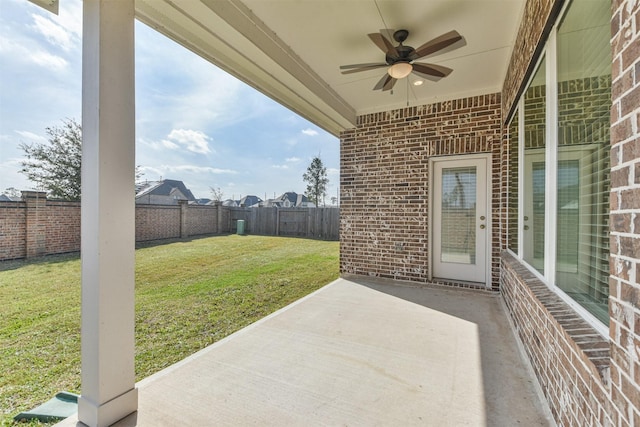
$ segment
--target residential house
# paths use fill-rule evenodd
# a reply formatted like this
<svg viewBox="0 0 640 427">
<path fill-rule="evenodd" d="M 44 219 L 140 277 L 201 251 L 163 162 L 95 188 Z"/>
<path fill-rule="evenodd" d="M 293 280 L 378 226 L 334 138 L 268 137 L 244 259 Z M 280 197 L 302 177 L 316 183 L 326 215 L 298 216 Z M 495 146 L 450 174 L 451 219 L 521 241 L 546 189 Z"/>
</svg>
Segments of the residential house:
<svg viewBox="0 0 640 427">
<path fill-rule="evenodd" d="M 135 198 L 137 204 L 173 205 L 177 205 L 181 201 L 186 201 L 189 203 L 196 203 L 196 199 L 191 192 L 182 181 L 165 179 L 160 181 L 149 181 L 140 185 Z"/>
<path fill-rule="evenodd" d="M 243 207 L 249 207 L 253 206 L 262 202 L 262 199 L 257 196 L 253 195 L 248 195 L 243 197 L 237 202 L 238 206 Z"/>
<path fill-rule="evenodd" d="M 5 201 L 5 202 L 16 201 L 22 201 L 22 198 L 20 197 L 7 195 L 5 194 L 0 194 L 0 202 Z"/>
<path fill-rule="evenodd" d="M 277 207 L 281 208 L 304 207 L 304 208 L 311 207 L 315 207 L 315 204 L 309 201 L 307 197 L 301 194 L 294 192 L 285 192 L 280 196 L 276 198 L 265 201 L 252 206 L 253 207 Z"/>
<path fill-rule="evenodd" d="M 231 199 L 227 199 L 222 202 L 222 206 L 229 207 L 238 207 L 238 201 L 236 201 Z"/>
<path fill-rule="evenodd" d="M 85 32 L 84 118 L 91 126 L 83 143 L 110 158 L 129 159 L 134 149 L 133 16 L 168 36 L 340 138 L 341 174 L 341 275 L 363 276 L 495 293 L 503 302 L 557 424 L 640 426 L 640 130 L 637 124 L 640 113 L 640 3 L 636 0 L 550 0 L 370 1 L 312 2 L 139 0 L 115 2 L 88 9 L 85 18 L 98 30 Z M 101 167 L 98 156 L 91 158 L 82 183 L 101 190 L 83 197 L 83 242 L 109 240 L 109 246 L 83 248 L 83 289 L 83 310 L 97 315 L 83 318 L 83 396 L 79 408 L 80 422 L 107 424 L 137 410 L 134 367 L 133 240 L 124 232 L 112 238 L 124 225 L 131 229 L 136 215 L 125 207 L 111 215 L 99 215 L 107 210 L 118 189 L 127 187 L 135 162 Z M 402 47 L 382 40 L 390 31 L 377 32 L 380 27 L 407 29 L 410 35 Z M 401 56 L 408 45 L 420 46 L 430 39 L 416 63 Z M 93 266 L 109 264 L 110 253 L 120 261 L 117 275 Z M 441 33 L 460 49 L 437 52 Z M 340 65 L 374 64 L 357 73 Z M 99 376 L 99 372 L 120 372 L 117 378 Z M 454 28 L 463 38 L 450 38 Z M 99 130 L 115 128 L 117 135 Z"/>
</svg>

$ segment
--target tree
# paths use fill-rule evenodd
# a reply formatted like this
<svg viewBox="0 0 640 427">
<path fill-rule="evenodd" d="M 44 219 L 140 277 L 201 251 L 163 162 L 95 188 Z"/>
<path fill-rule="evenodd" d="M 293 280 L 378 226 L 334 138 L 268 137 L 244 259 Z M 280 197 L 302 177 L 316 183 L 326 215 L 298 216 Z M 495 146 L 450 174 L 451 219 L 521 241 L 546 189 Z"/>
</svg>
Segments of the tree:
<svg viewBox="0 0 640 427">
<path fill-rule="evenodd" d="M 49 136 L 47 143 L 36 143 L 30 144 L 22 143 L 18 146 L 24 151 L 26 160 L 22 161 L 20 170 L 31 182 L 35 183 L 37 188 L 48 192 L 51 197 L 69 200 L 79 200 L 81 192 L 81 170 L 82 136 L 81 126 L 73 119 L 63 120 L 63 126 L 46 128 L 46 132 Z"/>
<path fill-rule="evenodd" d="M 329 181 L 327 177 L 326 168 L 324 166 L 320 157 L 314 157 L 312 160 L 310 165 L 307 169 L 303 176 L 303 180 L 307 183 L 306 195 L 316 206 L 320 206 L 320 201 L 324 202 L 324 198 L 326 194 L 326 188 Z"/>
<path fill-rule="evenodd" d="M 212 200 L 216 201 L 221 202 L 223 197 L 223 193 L 220 187 L 214 188 L 215 187 L 210 187 L 211 197 L 212 195 Z"/>
<path fill-rule="evenodd" d="M 3 194 L 10 197 L 21 197 L 21 191 L 14 187 L 9 187 L 7 188 L 6 188 Z"/>
<path fill-rule="evenodd" d="M 18 146 L 24 151 L 26 159 L 21 162 L 21 172 L 31 181 L 36 184 L 37 189 L 47 191 L 50 197 L 67 200 L 79 200 L 81 195 L 81 169 L 82 147 L 82 127 L 73 119 L 63 120 L 63 126 L 46 128 L 46 132 L 49 136 L 47 143 L 38 143 L 30 144 L 22 143 Z M 139 182 L 144 174 L 138 164 L 135 170 L 135 181 Z"/>
</svg>

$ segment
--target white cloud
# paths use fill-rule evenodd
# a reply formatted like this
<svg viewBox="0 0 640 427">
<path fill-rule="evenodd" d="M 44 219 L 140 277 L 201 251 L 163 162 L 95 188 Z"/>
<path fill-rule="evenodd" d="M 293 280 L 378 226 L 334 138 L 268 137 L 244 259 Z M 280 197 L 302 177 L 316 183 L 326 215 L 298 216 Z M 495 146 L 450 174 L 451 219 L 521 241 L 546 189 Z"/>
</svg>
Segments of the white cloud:
<svg viewBox="0 0 640 427">
<path fill-rule="evenodd" d="M 180 172 L 182 171 L 195 173 L 226 174 L 237 174 L 238 172 L 234 170 L 230 169 L 225 169 L 209 167 L 198 166 L 192 165 L 181 165 L 177 166 L 166 166 L 167 170 L 171 172 Z"/>
<path fill-rule="evenodd" d="M 271 167 L 275 169 L 289 169 L 289 166 L 287 165 L 272 165 Z"/>
<path fill-rule="evenodd" d="M 285 161 L 288 162 L 292 163 L 296 163 L 300 161 L 301 161 L 301 159 L 297 157 L 289 157 L 291 158 L 286 158 Z"/>
<path fill-rule="evenodd" d="M 156 144 L 156 147 L 160 148 L 159 147 L 161 146 L 165 148 L 172 149 L 178 149 L 179 147 L 179 145 L 167 140 L 163 140 L 159 143 L 161 144 Z"/>
<path fill-rule="evenodd" d="M 37 14 L 31 14 L 34 21 L 34 28 L 45 37 L 46 40 L 53 45 L 59 47 L 68 52 L 75 47 L 75 44 L 72 33 L 55 22 L 48 18 Z"/>
<path fill-rule="evenodd" d="M 31 48 L 16 42 L 4 39 L 0 36 L 0 53 L 5 54 L 14 61 L 25 60 L 29 62 L 34 63 L 50 70 L 59 71 L 66 69 L 68 66 L 68 61 L 61 57 L 42 50 L 38 48 Z"/>
<path fill-rule="evenodd" d="M 52 69 L 60 71 L 68 67 L 68 62 L 63 58 L 59 56 L 50 54 L 50 53 L 42 51 L 34 52 L 28 55 L 28 58 L 33 62 L 48 69 Z"/>
<path fill-rule="evenodd" d="M 179 144 L 185 146 L 188 150 L 196 153 L 205 154 L 211 152 L 207 141 L 211 139 L 207 135 L 200 131 L 181 129 L 173 129 L 168 136 L 169 139 L 174 141 Z"/>
<path fill-rule="evenodd" d="M 22 137 L 36 142 L 46 142 L 47 138 L 43 136 L 35 134 L 31 132 L 27 131 L 22 131 L 16 130 L 15 132 Z"/>
<path fill-rule="evenodd" d="M 234 175 L 238 173 L 237 171 L 230 169 L 225 169 L 202 166 L 190 165 L 161 165 L 156 167 L 142 166 L 141 170 L 146 173 L 149 172 L 161 176 L 167 173 L 183 172 L 201 174 L 229 174 Z"/>
<path fill-rule="evenodd" d="M 318 134 L 318 132 L 317 131 L 310 128 L 308 128 L 301 131 L 301 132 L 306 135 L 311 136 L 317 136 Z"/>
<path fill-rule="evenodd" d="M 164 139 L 159 142 L 150 141 L 142 138 L 138 140 L 143 144 L 155 149 L 167 149 L 176 150 L 181 148 L 185 148 L 189 151 L 196 153 L 203 154 L 211 153 L 213 151 L 209 146 L 209 142 L 211 138 L 201 131 L 182 129 L 174 129 L 168 134 L 167 139 Z"/>
</svg>

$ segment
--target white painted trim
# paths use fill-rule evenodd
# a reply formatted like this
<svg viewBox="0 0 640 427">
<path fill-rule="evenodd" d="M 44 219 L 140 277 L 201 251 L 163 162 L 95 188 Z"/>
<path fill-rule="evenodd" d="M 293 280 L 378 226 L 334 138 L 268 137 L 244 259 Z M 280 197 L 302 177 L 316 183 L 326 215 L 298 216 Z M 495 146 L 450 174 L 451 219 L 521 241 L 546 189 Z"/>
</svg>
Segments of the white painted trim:
<svg viewBox="0 0 640 427">
<path fill-rule="evenodd" d="M 83 131 L 82 160 L 81 243 L 82 277 L 81 318 L 81 376 L 82 384 L 78 407 L 78 421 L 90 426 L 108 426 L 135 411 L 138 403 L 135 385 L 135 196 L 134 192 L 135 164 L 135 56 L 134 28 L 135 0 L 83 0 L 82 123 Z"/>
<path fill-rule="evenodd" d="M 447 162 L 452 163 L 459 162 L 480 160 L 484 161 L 485 176 L 483 177 L 485 184 L 485 217 L 486 215 L 485 224 L 486 233 L 485 244 L 485 272 L 484 285 L 487 289 L 491 289 L 492 269 L 492 207 L 491 203 L 492 197 L 492 157 L 490 153 L 475 153 L 462 155 L 430 157 L 429 162 L 429 224 L 429 231 L 428 236 L 430 249 L 429 264 L 429 279 L 433 281 L 434 259 L 435 252 L 434 247 L 435 242 L 434 237 L 434 221 L 435 217 L 434 212 L 435 204 L 434 200 L 435 188 L 435 164 Z M 443 279 L 459 280 L 459 279 L 440 277 Z"/>
<path fill-rule="evenodd" d="M 525 114 L 524 110 L 525 106 L 524 97 L 523 93 L 518 103 L 518 112 L 519 118 L 518 124 L 519 128 L 518 135 L 518 197 L 518 253 L 516 257 L 521 260 L 523 259 L 524 245 L 524 222 L 523 218 L 524 206 L 524 175 L 523 173 L 525 165 L 524 158 L 524 135 L 525 129 L 524 122 Z"/>
<path fill-rule="evenodd" d="M 545 242 L 544 273 L 547 283 L 555 284 L 555 278 L 557 235 L 557 143 L 558 128 L 557 99 L 557 68 L 556 45 L 556 28 L 554 27 L 549 36 L 546 47 L 546 77 L 545 142 Z"/>
<path fill-rule="evenodd" d="M 609 325 L 605 325 L 597 318 L 560 289 L 555 282 L 556 256 L 557 244 L 556 240 L 557 226 L 557 190 L 558 132 L 557 91 L 557 30 L 565 15 L 571 2 L 566 2 L 551 32 L 544 49 L 537 61 L 536 68 L 539 67 L 541 61 L 546 59 L 546 94 L 545 159 L 545 255 L 544 276 L 523 259 L 524 249 L 522 236 L 523 230 L 524 198 L 524 101 L 526 89 L 518 101 L 519 127 L 519 137 L 518 218 L 519 222 L 518 233 L 518 255 L 509 250 L 525 267 L 544 283 L 599 333 L 609 339 Z M 534 71 L 525 87 L 529 87 L 536 73 Z"/>
</svg>

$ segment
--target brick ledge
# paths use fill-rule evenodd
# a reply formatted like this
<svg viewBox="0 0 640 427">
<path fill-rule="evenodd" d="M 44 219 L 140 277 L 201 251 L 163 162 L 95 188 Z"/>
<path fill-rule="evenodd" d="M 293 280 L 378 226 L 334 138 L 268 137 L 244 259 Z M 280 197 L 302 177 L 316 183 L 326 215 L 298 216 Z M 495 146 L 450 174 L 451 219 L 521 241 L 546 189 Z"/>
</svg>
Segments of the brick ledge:
<svg viewBox="0 0 640 427">
<path fill-rule="evenodd" d="M 561 328 L 569 342 L 573 343 L 574 351 L 584 354 L 586 360 L 590 361 L 605 386 L 610 386 L 610 357 L 611 353 L 609 340 L 601 335 L 598 331 L 579 315 L 561 298 L 514 257 L 509 252 L 505 251 L 501 255 L 504 266 L 514 272 L 528 288 L 537 301 L 549 314 L 549 318 L 553 319 Z"/>
</svg>

